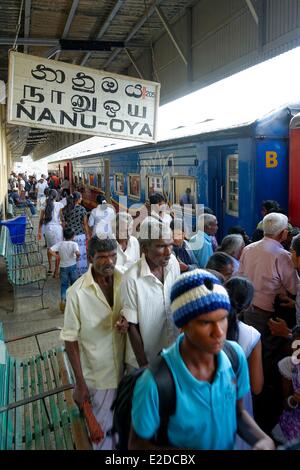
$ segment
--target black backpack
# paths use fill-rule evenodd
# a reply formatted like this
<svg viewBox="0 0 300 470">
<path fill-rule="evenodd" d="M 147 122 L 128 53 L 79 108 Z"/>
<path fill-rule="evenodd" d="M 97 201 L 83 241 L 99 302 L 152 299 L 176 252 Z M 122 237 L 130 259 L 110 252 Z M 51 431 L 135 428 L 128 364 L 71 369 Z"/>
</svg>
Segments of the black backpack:
<svg viewBox="0 0 300 470">
<path fill-rule="evenodd" d="M 159 400 L 159 404 L 160 426 L 154 441 L 160 445 L 168 445 L 169 443 L 167 431 L 169 419 L 175 412 L 176 408 L 176 391 L 173 376 L 164 358 L 160 354 L 156 359 L 149 364 L 148 368 L 151 372 L 157 384 Z M 128 445 L 131 423 L 131 416 L 133 392 L 137 380 L 146 369 L 143 367 L 124 376 L 120 382 L 117 390 L 117 394 L 111 409 L 113 412 L 113 422 L 112 433 L 118 433 L 119 438 L 117 450 L 128 450 Z M 239 364 L 237 352 L 229 342 L 225 341 L 223 349 L 230 361 L 235 374 L 237 375 Z"/>
</svg>

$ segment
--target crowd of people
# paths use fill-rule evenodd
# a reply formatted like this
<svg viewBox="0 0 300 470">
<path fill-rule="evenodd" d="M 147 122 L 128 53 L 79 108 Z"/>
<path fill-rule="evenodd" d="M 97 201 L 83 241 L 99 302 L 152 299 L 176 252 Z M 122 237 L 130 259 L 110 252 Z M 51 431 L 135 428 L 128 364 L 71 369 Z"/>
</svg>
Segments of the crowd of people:
<svg viewBox="0 0 300 470">
<path fill-rule="evenodd" d="M 293 347 L 300 338 L 300 286 L 298 272 L 300 265 L 300 230 L 291 226 L 276 201 L 264 201 L 262 209 L 262 218 L 251 240 L 242 227 L 232 227 L 227 235 L 218 244 L 218 219 L 208 207 L 198 219 L 198 231 L 189 239 L 182 219 L 169 212 L 162 194 L 154 193 L 149 197 L 146 217 L 137 226 L 128 211 L 116 213 L 101 194 L 97 198 L 97 206 L 89 215 L 83 205 L 80 192 L 70 193 L 70 187 L 53 187 L 43 176 L 35 185 L 34 192 L 39 213 L 38 238 L 45 237 L 48 252 L 49 274 L 60 277 L 61 293 L 60 309 L 64 314 L 64 326 L 61 333 L 74 372 L 76 383 L 74 397 L 80 408 L 86 400 L 91 402 L 94 414 L 105 435 L 101 443 L 93 446 L 98 449 L 114 449 L 118 444 L 118 434 L 113 432 L 113 404 L 122 377 L 132 375 L 144 367 L 135 384 L 132 399 L 131 424 L 128 449 L 274 449 L 276 445 L 289 443 L 294 439 L 300 439 L 300 365 Z M 160 395 L 151 367 L 159 354 L 163 358 L 173 377 L 176 400 L 175 412 L 169 417 L 167 424 L 167 443 L 159 441 L 161 421 Z M 25 188 L 19 182 L 18 191 L 21 198 Z M 191 204 L 190 195 L 187 191 L 186 200 Z M 53 256 L 55 260 L 54 273 L 52 267 Z"/>
</svg>

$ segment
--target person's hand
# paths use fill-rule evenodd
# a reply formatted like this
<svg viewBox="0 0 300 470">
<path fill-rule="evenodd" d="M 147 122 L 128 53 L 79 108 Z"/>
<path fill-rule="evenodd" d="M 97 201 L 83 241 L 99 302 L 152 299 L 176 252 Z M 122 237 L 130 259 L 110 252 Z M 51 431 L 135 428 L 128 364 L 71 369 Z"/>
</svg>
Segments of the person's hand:
<svg viewBox="0 0 300 470">
<path fill-rule="evenodd" d="M 258 440 L 254 445 L 252 448 L 252 450 L 275 450 L 275 445 L 273 440 L 268 436 Z"/>
<path fill-rule="evenodd" d="M 279 298 L 280 302 L 280 306 L 287 308 L 295 308 L 295 300 L 287 296 L 280 296 Z"/>
<path fill-rule="evenodd" d="M 40 231 L 38 231 L 37 238 L 39 242 L 42 238 L 42 235 Z"/>
<path fill-rule="evenodd" d="M 287 338 L 289 337 L 290 331 L 286 323 L 283 319 L 277 317 L 276 320 L 271 319 L 268 321 L 268 325 L 273 336 L 279 336 Z"/>
<path fill-rule="evenodd" d="M 74 401 L 75 401 L 79 408 L 82 408 L 83 402 L 86 401 L 90 401 L 90 396 L 89 391 L 87 386 L 84 381 L 83 383 L 77 384 L 75 386 L 73 394 Z"/>
<path fill-rule="evenodd" d="M 178 258 L 178 262 L 180 267 L 180 271 L 181 273 L 184 272 L 188 271 L 188 265 L 180 260 Z"/>
<path fill-rule="evenodd" d="M 121 333 L 127 333 L 129 326 L 129 324 L 125 318 L 121 315 L 115 325 L 116 330 Z"/>
<path fill-rule="evenodd" d="M 300 403 L 300 389 L 299 389 L 295 391 L 294 390 L 293 399 L 298 403 Z"/>
</svg>

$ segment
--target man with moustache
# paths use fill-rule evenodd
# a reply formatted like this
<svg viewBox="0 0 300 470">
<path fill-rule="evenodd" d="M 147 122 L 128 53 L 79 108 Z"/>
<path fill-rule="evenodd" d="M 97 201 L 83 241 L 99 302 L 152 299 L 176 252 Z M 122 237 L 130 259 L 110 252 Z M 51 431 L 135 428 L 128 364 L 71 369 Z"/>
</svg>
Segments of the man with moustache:
<svg viewBox="0 0 300 470">
<path fill-rule="evenodd" d="M 74 372 L 76 383 L 73 397 L 80 408 L 85 400 L 91 401 L 94 414 L 106 435 L 99 445 L 93 445 L 94 449 L 111 450 L 115 448 L 114 438 L 106 432 L 112 428 L 112 417 L 111 406 L 114 399 L 117 386 L 121 377 L 124 360 L 124 352 L 125 336 L 115 326 L 119 318 L 120 309 L 119 290 L 122 275 L 115 268 L 117 257 L 117 241 L 109 238 L 101 239 L 94 237 L 89 241 L 88 254 L 90 265 L 89 270 L 76 281 L 67 291 L 64 325 L 60 338 L 65 341 L 66 350 Z"/>
<path fill-rule="evenodd" d="M 172 253 L 173 244 L 172 233 L 169 226 L 150 216 L 142 222 L 139 233 L 142 256 L 126 273 L 120 289 L 121 302 L 124 316 L 129 324 L 128 332 L 132 350 L 127 340 L 126 355 L 126 364 L 132 367 L 139 367 L 147 365 L 149 361 L 155 358 L 162 348 L 171 345 L 177 335 L 171 316 L 170 307 L 170 290 L 173 283 L 180 273 L 179 263 Z"/>
</svg>

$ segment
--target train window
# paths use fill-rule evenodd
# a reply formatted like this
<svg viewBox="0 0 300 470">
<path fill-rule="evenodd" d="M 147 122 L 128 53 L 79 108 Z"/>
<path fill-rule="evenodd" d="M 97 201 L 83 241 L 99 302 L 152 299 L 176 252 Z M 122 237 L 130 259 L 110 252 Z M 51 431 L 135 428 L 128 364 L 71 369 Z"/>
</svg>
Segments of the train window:
<svg viewBox="0 0 300 470">
<path fill-rule="evenodd" d="M 226 213 L 233 216 L 238 217 L 239 213 L 238 208 L 239 197 L 238 176 L 238 155 L 228 155 L 226 163 Z"/>
<path fill-rule="evenodd" d="M 196 201 L 196 179 L 194 178 L 181 176 L 179 177 L 173 177 L 173 193 L 172 204 L 178 204 L 182 205 L 187 204 L 191 204 L 194 208 Z"/>
<path fill-rule="evenodd" d="M 147 195 L 148 197 L 152 194 L 157 192 L 162 193 L 163 193 L 163 189 L 162 176 L 158 175 L 153 176 L 153 175 L 147 177 Z"/>
<path fill-rule="evenodd" d="M 136 199 L 140 199 L 140 175 L 136 174 L 129 174 L 128 177 L 128 189 L 129 187 L 128 193 L 129 197 L 135 198 Z"/>
<path fill-rule="evenodd" d="M 96 184 L 95 179 L 96 179 L 94 174 L 89 174 L 89 185 L 92 186 L 96 186 Z"/>
<path fill-rule="evenodd" d="M 124 177 L 123 173 L 117 173 L 114 175 L 115 181 L 115 192 L 122 195 L 124 194 Z"/>
<path fill-rule="evenodd" d="M 101 174 L 98 173 L 97 176 L 97 186 L 100 190 L 101 188 L 101 184 L 102 182 L 101 177 L 102 179 Z"/>
</svg>

